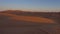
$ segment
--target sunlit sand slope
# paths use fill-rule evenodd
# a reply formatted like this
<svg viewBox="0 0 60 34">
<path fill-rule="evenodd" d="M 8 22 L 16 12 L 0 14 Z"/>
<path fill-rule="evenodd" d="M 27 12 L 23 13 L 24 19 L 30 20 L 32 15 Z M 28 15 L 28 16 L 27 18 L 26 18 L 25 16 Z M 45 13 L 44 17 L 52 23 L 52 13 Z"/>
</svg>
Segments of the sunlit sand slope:
<svg viewBox="0 0 60 34">
<path fill-rule="evenodd" d="M 9 19 L 15 20 L 19 20 L 32 22 L 43 23 L 54 23 L 54 20 L 46 18 L 40 17 L 28 16 L 19 16 L 11 14 L 4 13 L 0 13 L 0 15 L 10 16 L 9 17 L 11 18 Z"/>
</svg>

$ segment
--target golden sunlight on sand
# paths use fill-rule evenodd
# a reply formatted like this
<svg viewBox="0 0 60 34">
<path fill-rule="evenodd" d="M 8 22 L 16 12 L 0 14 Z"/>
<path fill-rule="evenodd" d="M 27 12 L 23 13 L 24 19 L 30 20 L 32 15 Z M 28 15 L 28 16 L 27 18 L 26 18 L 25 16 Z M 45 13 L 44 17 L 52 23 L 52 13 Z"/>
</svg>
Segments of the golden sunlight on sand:
<svg viewBox="0 0 60 34">
<path fill-rule="evenodd" d="M 20 16 L 12 14 L 3 13 L 3 15 L 10 16 L 11 19 L 14 20 L 19 20 L 32 22 L 43 23 L 54 23 L 54 20 L 46 18 L 40 17 L 28 16 Z M 0 14 L 2 14 L 1 12 Z"/>
</svg>

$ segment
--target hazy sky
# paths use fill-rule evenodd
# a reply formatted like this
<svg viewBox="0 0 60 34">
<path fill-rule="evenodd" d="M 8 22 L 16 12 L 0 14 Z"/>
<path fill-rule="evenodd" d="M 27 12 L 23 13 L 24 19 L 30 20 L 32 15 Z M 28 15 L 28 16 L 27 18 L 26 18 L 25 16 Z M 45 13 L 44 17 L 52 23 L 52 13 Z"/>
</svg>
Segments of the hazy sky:
<svg viewBox="0 0 60 34">
<path fill-rule="evenodd" d="M 13 9 L 16 10 L 14 9 L 19 10 L 27 10 L 40 11 L 60 11 L 60 0 L 0 0 L 0 10 L 9 10 Z"/>
</svg>

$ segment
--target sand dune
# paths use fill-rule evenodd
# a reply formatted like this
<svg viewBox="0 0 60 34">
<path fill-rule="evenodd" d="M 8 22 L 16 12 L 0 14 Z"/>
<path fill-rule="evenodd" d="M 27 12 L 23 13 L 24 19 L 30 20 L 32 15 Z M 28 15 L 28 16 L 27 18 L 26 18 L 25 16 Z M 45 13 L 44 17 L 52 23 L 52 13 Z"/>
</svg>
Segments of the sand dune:
<svg viewBox="0 0 60 34">
<path fill-rule="evenodd" d="M 21 16 L 10 14 L 4 13 L 0 13 L 0 15 L 10 16 L 9 17 L 11 18 L 9 19 L 18 20 L 27 21 L 40 23 L 54 23 L 54 20 L 46 18 L 40 17 L 28 16 Z"/>
<path fill-rule="evenodd" d="M 26 15 L 24 16 L 24 14 L 26 14 L 26 13 L 22 13 L 22 15 L 16 15 L 16 12 L 17 12 L 17 14 L 19 13 L 20 14 L 19 12 L 16 11 L 16 12 L 13 12 L 11 11 L 11 13 L 10 12 L 2 12 L 0 13 L 0 26 L 1 28 L 0 29 L 1 30 L 1 33 L 7 34 L 8 33 L 10 34 L 10 33 L 17 34 L 17 33 L 24 33 L 25 34 L 25 33 L 28 33 L 29 34 L 30 31 L 30 34 L 33 32 L 36 34 L 38 33 L 40 34 L 43 33 L 43 34 L 50 33 L 50 34 L 55 34 L 56 33 L 56 34 L 59 33 L 60 30 L 56 30 L 59 29 L 59 25 L 57 26 L 54 20 L 50 18 L 45 18 L 44 16 L 46 16 L 46 17 L 50 17 L 50 15 L 49 14 L 46 15 L 45 14 L 41 14 L 39 13 L 39 14 L 37 13 L 38 15 L 40 14 L 39 18 L 38 16 L 31 16 L 27 13 L 28 15 Z M 54 18 L 55 17 L 55 14 L 54 15 L 51 14 L 52 16 L 51 17 L 53 17 Z M 60 16 L 57 14 L 58 16 Z M 42 17 L 41 15 L 43 15 Z M 12 14 L 15 13 L 15 14 Z M 47 15 L 49 15 L 47 16 Z M 41 23 L 43 23 L 41 24 Z M 42 29 L 40 30 L 40 29 Z M 24 32 L 26 32 L 24 33 Z M 33 13 L 32 13 L 33 14 Z M 35 15 L 35 14 L 34 14 Z M 53 16 L 54 16 L 54 17 Z M 58 18 L 59 19 L 59 18 Z M 58 23 L 58 22 L 57 22 Z M 57 32 L 56 32 L 57 31 Z M 45 33 L 44 33 L 45 32 Z"/>
</svg>

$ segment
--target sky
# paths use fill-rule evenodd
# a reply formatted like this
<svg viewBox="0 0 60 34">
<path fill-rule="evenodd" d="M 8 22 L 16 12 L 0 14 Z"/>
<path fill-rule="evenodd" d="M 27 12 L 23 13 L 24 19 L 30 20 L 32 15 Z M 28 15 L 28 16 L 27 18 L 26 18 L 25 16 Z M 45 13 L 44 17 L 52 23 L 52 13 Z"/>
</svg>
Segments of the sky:
<svg viewBox="0 0 60 34">
<path fill-rule="evenodd" d="M 51 12 L 51 11 L 55 12 L 59 12 L 60 10 L 60 0 L 0 0 L 0 10 L 22 10 L 35 11 L 47 11 Z"/>
</svg>

